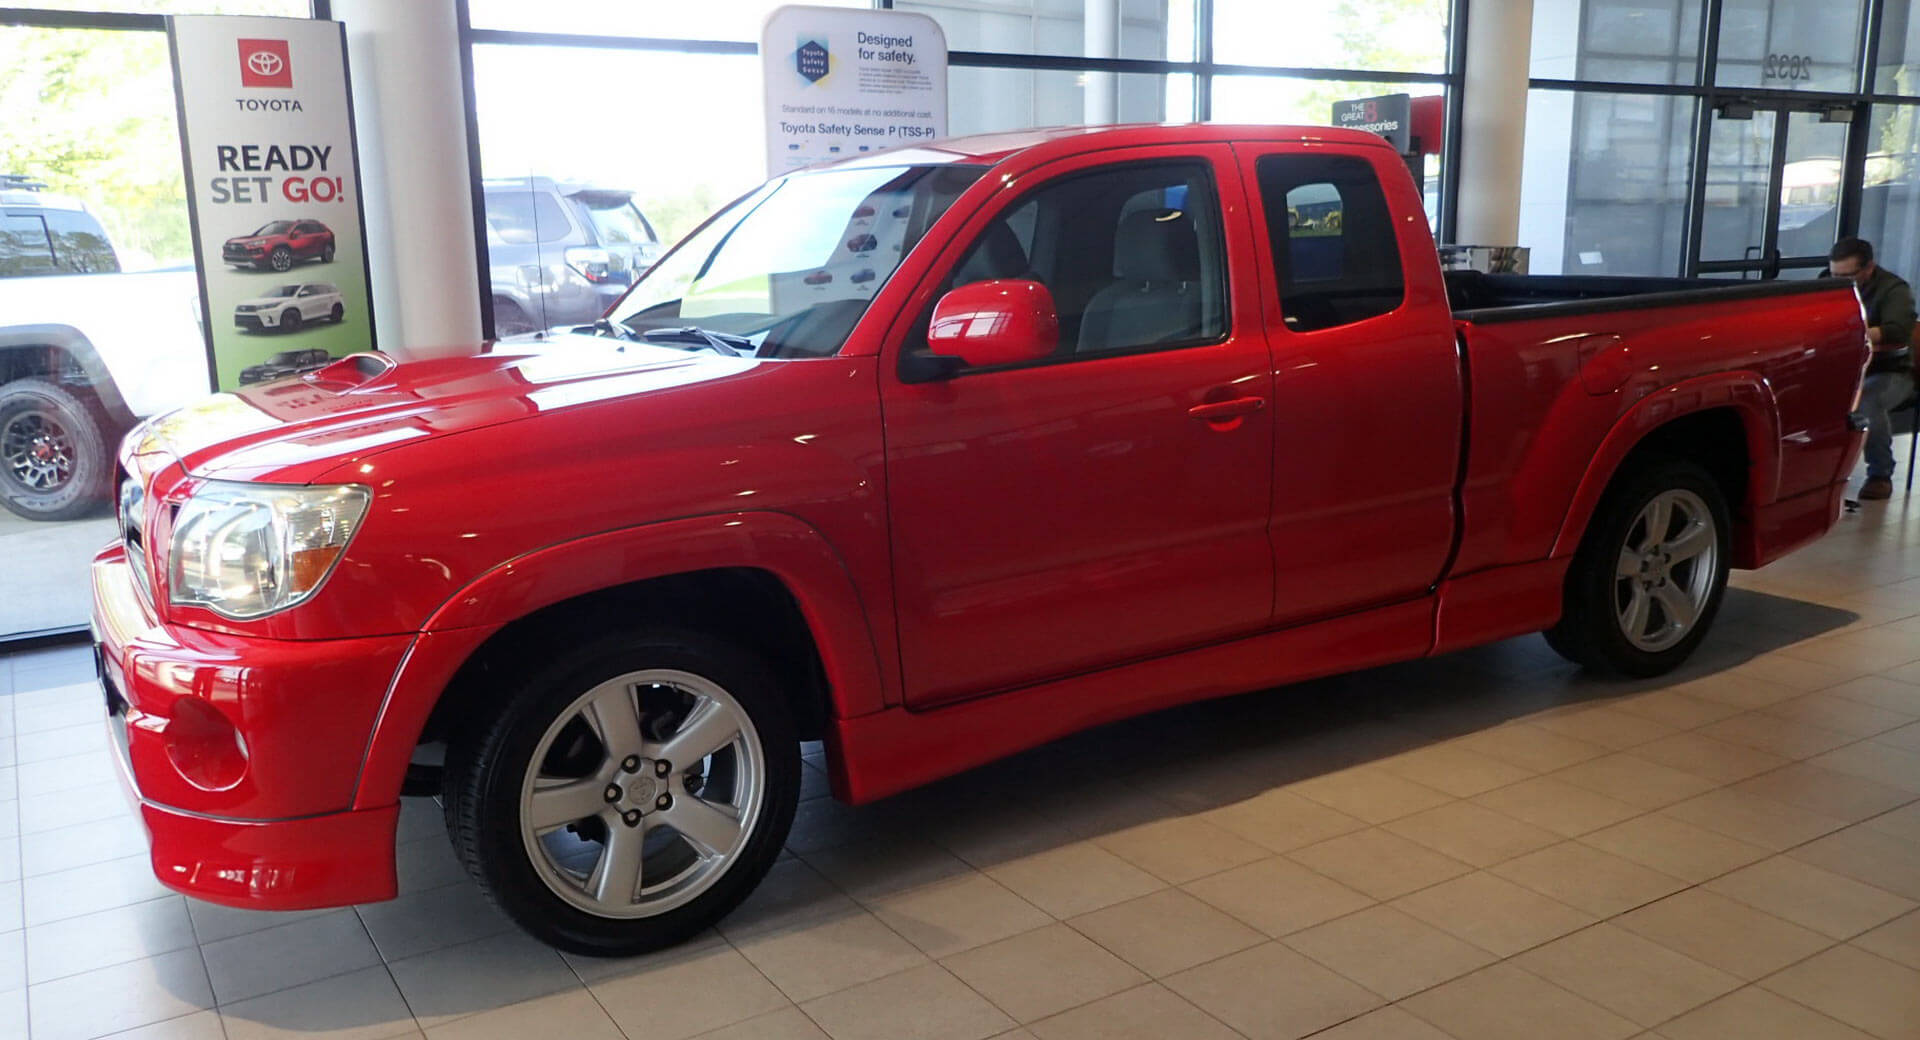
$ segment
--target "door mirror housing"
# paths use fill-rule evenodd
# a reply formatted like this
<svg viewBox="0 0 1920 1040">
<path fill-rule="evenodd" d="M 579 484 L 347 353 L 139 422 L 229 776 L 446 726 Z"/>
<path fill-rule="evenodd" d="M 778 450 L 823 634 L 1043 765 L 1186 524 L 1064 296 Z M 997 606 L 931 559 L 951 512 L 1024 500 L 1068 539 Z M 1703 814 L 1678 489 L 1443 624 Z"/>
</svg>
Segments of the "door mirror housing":
<svg viewBox="0 0 1920 1040">
<path fill-rule="evenodd" d="M 997 279 L 963 285 L 947 293 L 936 304 L 927 333 L 928 345 L 933 354 L 957 357 L 969 367 L 987 367 L 1036 360 L 1053 354 L 1059 342 L 1059 317 L 1049 289 L 1031 280 Z"/>
</svg>

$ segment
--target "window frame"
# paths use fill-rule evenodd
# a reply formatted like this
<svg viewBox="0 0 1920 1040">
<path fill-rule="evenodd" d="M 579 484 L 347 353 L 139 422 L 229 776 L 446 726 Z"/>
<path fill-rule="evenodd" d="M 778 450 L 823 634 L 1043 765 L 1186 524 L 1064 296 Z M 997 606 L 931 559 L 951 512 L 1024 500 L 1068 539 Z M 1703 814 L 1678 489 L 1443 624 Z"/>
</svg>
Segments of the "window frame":
<svg viewBox="0 0 1920 1040">
<path fill-rule="evenodd" d="M 1164 167 L 1195 168 L 1211 193 L 1216 244 L 1219 256 L 1220 304 L 1224 325 L 1218 336 L 1100 351 L 1058 353 L 1033 360 L 986 366 L 959 366 L 938 377 L 943 381 L 990 374 L 1216 346 L 1227 343 L 1235 334 L 1234 281 L 1218 159 L 1205 154 L 1173 154 L 1104 161 L 1096 153 L 1076 157 L 1032 171 L 1033 183 L 1003 188 L 969 218 L 963 245 L 951 245 L 919 284 L 929 291 L 926 301 L 900 338 L 895 355 L 894 374 L 908 384 L 930 381 L 913 370 L 928 358 L 947 357 L 927 350 L 927 332 L 939 301 L 956 288 L 949 282 L 993 224 L 1008 216 L 1035 195 L 1068 181 L 1111 173 L 1116 169 Z M 1060 164 L 1069 168 L 1048 172 Z"/>
</svg>

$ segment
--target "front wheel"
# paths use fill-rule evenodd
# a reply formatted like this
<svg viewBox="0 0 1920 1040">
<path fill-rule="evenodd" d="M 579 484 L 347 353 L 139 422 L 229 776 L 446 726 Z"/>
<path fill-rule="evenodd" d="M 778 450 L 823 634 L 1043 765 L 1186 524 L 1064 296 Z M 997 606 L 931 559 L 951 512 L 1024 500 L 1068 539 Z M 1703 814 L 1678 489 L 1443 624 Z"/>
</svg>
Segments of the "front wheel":
<svg viewBox="0 0 1920 1040">
<path fill-rule="evenodd" d="M 0 506 L 29 520 L 55 521 L 76 519 L 94 513 L 110 496 L 111 446 L 98 418 L 85 401 L 56 383 L 38 379 L 22 379 L 0 387 Z"/>
<path fill-rule="evenodd" d="M 275 272 L 286 272 L 293 266 L 293 257 L 291 251 L 285 246 L 276 246 L 269 255 L 269 265 Z"/>
<path fill-rule="evenodd" d="M 290 308 L 282 312 L 279 323 L 279 328 L 282 333 L 290 333 L 297 332 L 302 324 L 302 317 L 297 309 Z"/>
<path fill-rule="evenodd" d="M 1684 662 L 1705 636 L 1722 600 L 1730 565 L 1730 520 L 1725 498 L 1712 476 L 1698 465 L 1681 460 L 1662 460 L 1631 473 L 1604 497 L 1574 558 L 1566 580 L 1562 619 L 1545 637 L 1559 654 L 1592 669 L 1635 677 L 1651 677 L 1669 672 Z"/>
<path fill-rule="evenodd" d="M 503 683 L 449 748 L 444 793 L 446 819 L 456 852 L 493 901 L 528 933 L 563 950 L 595 956 L 631 955 L 670 946 L 712 925 L 744 899 L 776 859 L 798 805 L 799 748 L 788 704 L 770 670 L 750 653 L 695 632 L 657 631 L 641 635 L 612 634 L 592 640 L 517 682 Z"/>
</svg>

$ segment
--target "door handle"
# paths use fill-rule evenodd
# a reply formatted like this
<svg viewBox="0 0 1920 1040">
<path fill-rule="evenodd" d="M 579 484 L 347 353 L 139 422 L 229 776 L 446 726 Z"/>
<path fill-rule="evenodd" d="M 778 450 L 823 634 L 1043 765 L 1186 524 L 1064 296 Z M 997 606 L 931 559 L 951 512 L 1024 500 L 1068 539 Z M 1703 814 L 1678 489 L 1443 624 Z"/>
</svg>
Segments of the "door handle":
<svg viewBox="0 0 1920 1040">
<path fill-rule="evenodd" d="M 1267 404 L 1263 397 L 1249 396 L 1223 401 L 1206 403 L 1194 406 L 1189 409 L 1189 414 L 1196 419 L 1211 423 L 1224 423 L 1259 411 Z"/>
</svg>

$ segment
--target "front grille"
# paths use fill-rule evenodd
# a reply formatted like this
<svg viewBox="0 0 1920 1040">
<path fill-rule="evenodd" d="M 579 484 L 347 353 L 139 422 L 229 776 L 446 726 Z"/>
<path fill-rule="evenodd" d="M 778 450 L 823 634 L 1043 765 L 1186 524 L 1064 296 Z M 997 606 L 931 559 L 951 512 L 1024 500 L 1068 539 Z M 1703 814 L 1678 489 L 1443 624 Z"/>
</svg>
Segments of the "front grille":
<svg viewBox="0 0 1920 1040">
<path fill-rule="evenodd" d="M 152 598 L 145 530 L 146 516 L 145 491 L 139 480 L 132 477 L 123 477 L 118 496 L 118 515 L 121 537 L 135 581 L 151 603 Z"/>
</svg>

